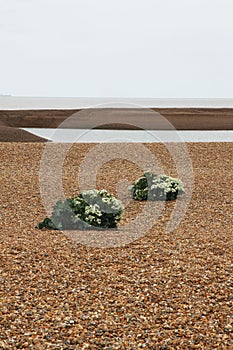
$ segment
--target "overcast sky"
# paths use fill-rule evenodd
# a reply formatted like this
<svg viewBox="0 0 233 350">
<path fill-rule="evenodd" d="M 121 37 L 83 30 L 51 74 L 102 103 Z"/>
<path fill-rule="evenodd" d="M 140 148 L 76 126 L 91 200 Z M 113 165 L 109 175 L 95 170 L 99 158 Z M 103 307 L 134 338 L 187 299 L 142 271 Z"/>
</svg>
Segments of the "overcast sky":
<svg viewBox="0 0 233 350">
<path fill-rule="evenodd" d="M 148 97 L 181 98 L 185 97 L 204 98 L 233 98 L 233 0 L 0 0 L 0 93 L 22 96 L 103 97 Z"/>
</svg>

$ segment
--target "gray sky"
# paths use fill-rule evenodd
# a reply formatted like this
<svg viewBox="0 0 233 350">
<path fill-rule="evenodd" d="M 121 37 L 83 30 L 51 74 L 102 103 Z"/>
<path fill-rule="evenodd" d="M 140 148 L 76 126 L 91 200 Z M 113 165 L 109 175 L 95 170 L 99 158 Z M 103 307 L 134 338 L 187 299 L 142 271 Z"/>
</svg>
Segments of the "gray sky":
<svg viewBox="0 0 233 350">
<path fill-rule="evenodd" d="M 233 0 L 81 0 L 0 0 L 0 93 L 25 96 L 126 97 L 182 98 L 186 97 L 203 98 L 233 98 Z"/>
</svg>

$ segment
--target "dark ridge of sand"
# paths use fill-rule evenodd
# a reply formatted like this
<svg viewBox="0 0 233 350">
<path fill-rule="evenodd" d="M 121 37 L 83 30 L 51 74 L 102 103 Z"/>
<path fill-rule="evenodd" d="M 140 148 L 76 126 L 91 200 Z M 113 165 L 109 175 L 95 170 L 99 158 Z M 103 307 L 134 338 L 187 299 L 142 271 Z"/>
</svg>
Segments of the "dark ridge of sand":
<svg viewBox="0 0 233 350">
<path fill-rule="evenodd" d="M 233 108 L 158 108 L 146 109 L 106 108 L 104 109 L 60 110 L 0 110 L 0 126 L 19 128 L 27 127 L 44 128 L 55 128 L 66 120 L 66 128 L 75 128 L 120 129 L 154 129 L 161 130 L 170 129 L 169 122 L 176 130 L 233 130 Z M 67 119 L 73 115 L 76 115 L 67 123 Z M 160 113 L 164 118 L 159 118 Z"/>
<path fill-rule="evenodd" d="M 9 127 L 5 127 L 0 125 L 0 142 L 47 142 L 48 140 L 38 136 L 32 134 L 24 130 L 19 129 L 17 128 Z"/>
</svg>

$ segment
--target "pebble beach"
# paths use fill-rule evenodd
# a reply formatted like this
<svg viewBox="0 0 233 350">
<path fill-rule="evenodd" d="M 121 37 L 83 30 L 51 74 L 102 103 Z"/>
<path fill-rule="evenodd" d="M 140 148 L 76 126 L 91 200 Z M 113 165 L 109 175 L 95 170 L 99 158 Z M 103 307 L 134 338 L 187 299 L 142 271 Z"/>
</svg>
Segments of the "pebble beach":
<svg viewBox="0 0 233 350">
<path fill-rule="evenodd" d="M 233 329 L 233 287 L 232 272 L 233 268 L 232 229 L 232 166 L 233 152 L 232 143 L 187 143 L 186 146 L 192 163 L 194 178 L 192 198 L 181 222 L 173 232 L 165 232 L 174 206 L 174 202 L 166 203 L 154 225 L 139 238 L 135 237 L 129 244 L 115 247 L 97 247 L 75 241 L 61 231 L 39 230 L 34 227 L 47 215 L 41 200 L 39 178 L 40 163 L 45 144 L 41 142 L 12 142 L 0 142 L 1 165 L 0 228 L 0 349 L 172 349 L 231 349 Z M 117 195 L 118 179 L 126 179 L 131 183 L 141 175 L 141 169 L 131 162 L 120 159 L 108 162 L 98 173 L 97 186 Z M 66 197 L 77 195 L 79 165 L 94 144 L 73 144 L 66 157 L 63 170 L 63 186 Z M 158 158 L 167 174 L 176 176 L 176 168 L 163 144 L 144 144 Z M 118 231 L 142 211 L 143 204 L 131 201 L 127 205 Z M 56 144 L 54 149 L 59 153 L 60 144 Z M 98 232 L 100 240 L 104 232 Z"/>
</svg>

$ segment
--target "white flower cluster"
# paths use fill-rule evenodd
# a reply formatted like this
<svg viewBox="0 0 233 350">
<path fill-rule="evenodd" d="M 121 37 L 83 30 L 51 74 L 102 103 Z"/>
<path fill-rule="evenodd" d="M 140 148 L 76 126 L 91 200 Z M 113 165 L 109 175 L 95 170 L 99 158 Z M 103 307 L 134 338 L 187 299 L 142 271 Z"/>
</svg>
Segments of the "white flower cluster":
<svg viewBox="0 0 233 350">
<path fill-rule="evenodd" d="M 153 200 L 160 199 L 164 199 L 169 200 L 176 199 L 178 194 L 182 194 L 184 191 L 184 187 L 182 181 L 176 178 L 164 175 L 160 175 L 158 176 L 153 178 L 151 184 L 150 188 L 148 190 L 148 197 Z"/>
<path fill-rule="evenodd" d="M 121 201 L 117 199 L 112 195 L 108 193 L 105 189 L 101 190 L 93 189 L 94 190 L 89 190 L 82 192 L 81 196 L 77 198 L 80 205 L 84 205 L 84 213 L 77 213 L 77 217 L 92 225 L 100 226 L 106 219 L 107 215 L 109 220 L 119 221 L 124 210 L 124 207 Z"/>
<path fill-rule="evenodd" d="M 119 221 L 124 210 L 124 207 L 121 201 L 116 199 L 113 195 L 109 194 L 105 189 L 100 191 L 95 189 L 93 190 L 89 190 L 82 193 L 78 196 L 74 198 L 70 198 L 63 201 L 59 200 L 54 206 L 51 218 L 45 218 L 44 221 L 38 224 L 38 228 L 60 229 L 64 230 L 73 229 L 90 229 L 91 226 L 97 228 L 97 227 L 103 229 L 116 228 Z"/>
<path fill-rule="evenodd" d="M 132 194 L 134 199 L 139 200 L 172 200 L 176 199 L 178 195 L 184 193 L 184 185 L 180 179 L 171 177 L 163 174 L 159 175 L 154 174 L 147 171 L 142 177 L 137 180 L 133 186 L 131 186 L 130 190 Z"/>
<path fill-rule="evenodd" d="M 95 223 L 99 224 L 101 223 L 101 219 L 100 218 L 102 215 L 102 213 L 98 204 L 96 204 L 92 205 L 86 206 L 85 211 L 86 217 L 86 221 L 90 222 L 91 224 Z M 77 214 L 79 215 L 81 214 Z M 80 217 L 82 216 L 78 216 Z"/>
<path fill-rule="evenodd" d="M 107 210 L 107 212 L 114 212 L 123 211 L 124 207 L 121 201 L 117 199 L 112 195 L 108 193 L 106 189 L 100 190 L 100 191 L 96 189 L 92 190 L 88 190 L 82 193 L 82 196 L 86 203 L 88 203 L 89 207 L 93 209 L 89 209 L 94 211 L 97 216 L 100 211 L 101 217 L 101 211 Z"/>
<path fill-rule="evenodd" d="M 159 175 L 158 177 L 153 179 L 152 182 L 151 189 L 152 191 L 158 189 L 162 190 L 166 194 L 170 192 L 176 193 L 175 192 L 179 191 L 183 193 L 184 191 L 184 187 L 182 181 L 177 178 L 175 178 L 168 176 L 163 175 Z"/>
</svg>

